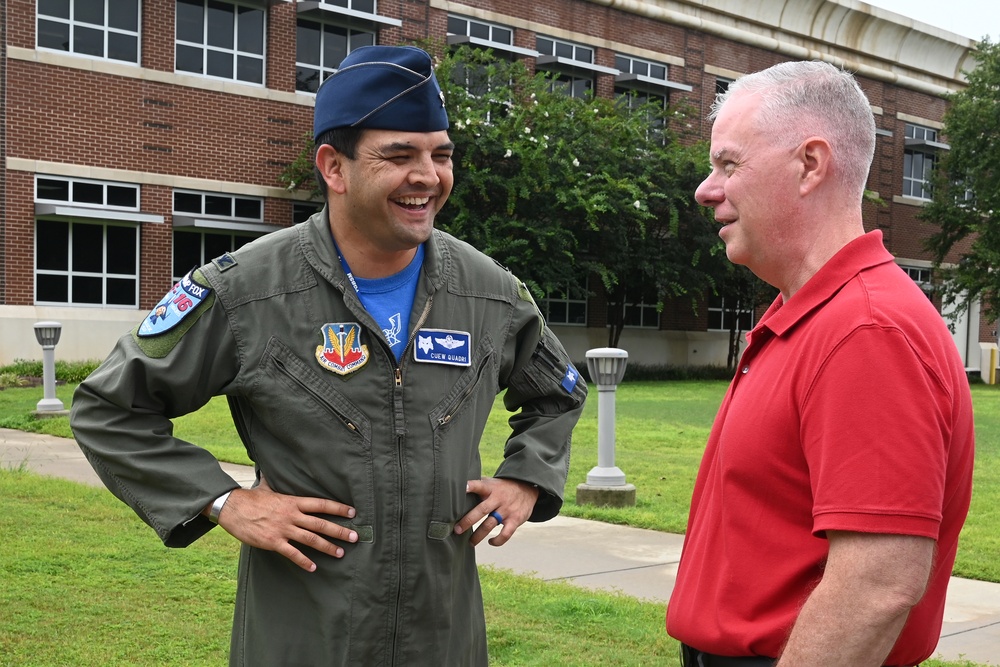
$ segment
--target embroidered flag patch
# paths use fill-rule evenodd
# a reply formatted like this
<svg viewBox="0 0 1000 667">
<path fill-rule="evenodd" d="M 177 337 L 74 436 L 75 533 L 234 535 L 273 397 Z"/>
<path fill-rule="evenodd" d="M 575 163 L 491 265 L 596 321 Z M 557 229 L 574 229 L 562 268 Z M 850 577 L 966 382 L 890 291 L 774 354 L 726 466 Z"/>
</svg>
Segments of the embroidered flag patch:
<svg viewBox="0 0 1000 667">
<path fill-rule="evenodd" d="M 572 365 L 568 365 L 562 380 L 561 383 L 562 388 L 568 393 L 572 393 L 577 383 L 579 376 L 578 372 Z"/>
<path fill-rule="evenodd" d="M 417 333 L 416 344 L 414 348 L 414 360 L 418 362 L 466 366 L 471 366 L 471 334 L 466 332 L 437 329 L 420 329 Z"/>
<path fill-rule="evenodd" d="M 138 327 L 137 336 L 142 337 L 155 336 L 169 331 L 175 327 L 211 294 L 212 289 L 195 281 L 192 276 L 194 269 L 185 275 L 152 310 Z"/>
<path fill-rule="evenodd" d="M 324 340 L 322 345 L 317 346 L 315 354 L 317 360 L 323 368 L 340 375 L 346 375 L 359 369 L 365 365 L 370 358 L 367 345 L 360 344 L 361 328 L 358 323 L 328 323 L 323 325 L 320 330 Z"/>
</svg>

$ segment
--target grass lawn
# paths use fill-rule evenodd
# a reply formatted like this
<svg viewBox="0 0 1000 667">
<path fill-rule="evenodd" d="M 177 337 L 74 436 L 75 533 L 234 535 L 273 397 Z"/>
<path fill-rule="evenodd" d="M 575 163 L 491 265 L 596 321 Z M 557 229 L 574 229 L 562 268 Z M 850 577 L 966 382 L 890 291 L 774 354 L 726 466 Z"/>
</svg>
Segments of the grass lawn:
<svg viewBox="0 0 1000 667">
<path fill-rule="evenodd" d="M 238 542 L 220 530 L 214 530 L 186 549 L 165 549 L 152 531 L 125 506 L 103 490 L 20 471 L 0 470 L 0 607 L 0 667 L 218 666 L 226 664 L 235 592 Z M 600 593 L 485 568 L 482 572 L 491 666 L 603 665 L 612 666 L 658 665 L 676 667 L 677 644 L 663 632 L 664 606 L 614 594 Z"/>
<path fill-rule="evenodd" d="M 103 490 L 18 470 L 0 470 L 0 609 L 0 667 L 218 666 L 226 664 L 235 592 L 238 542 L 220 530 L 214 530 L 186 549 L 165 549 L 152 531 L 125 506 Z M 664 606 L 616 594 L 598 592 L 482 567 L 481 575 L 487 619 L 490 664 L 499 667 L 601 666 L 612 667 L 677 667 L 677 643 L 663 631 Z M 975 667 L 972 662 L 925 662 L 925 667 Z"/>
<path fill-rule="evenodd" d="M 616 464 L 626 473 L 627 481 L 637 486 L 637 505 L 633 508 L 614 509 L 575 505 L 575 488 L 597 462 L 597 402 L 595 388 L 574 435 L 574 445 L 563 510 L 565 515 L 683 534 L 695 475 L 714 415 L 728 384 L 724 382 L 700 381 L 696 382 L 629 382 L 618 387 L 616 402 Z M 955 572 L 959 576 L 1000 582 L 1000 533 L 995 529 L 1000 523 L 1000 385 L 972 385 L 977 431 L 977 451 L 972 506 L 962 534 Z M 237 463 L 250 463 L 232 425 L 225 398 L 217 397 L 200 411 L 175 420 L 175 434 L 209 448 L 219 459 Z M 71 437 L 67 418 L 34 419 L 30 414 L 41 397 L 40 389 L 14 388 L 0 391 L 0 427 L 44 432 Z M 498 398 L 480 446 L 485 474 L 491 474 L 502 459 L 504 442 L 508 433 L 507 414 Z M 66 406 L 70 406 L 73 384 L 57 387 L 57 395 Z"/>
<path fill-rule="evenodd" d="M 235 586 L 236 542 L 218 530 L 184 550 L 163 549 L 153 532 L 107 492 L 14 470 L 0 473 L 0 633 L 0 665 L 224 665 Z M 604 509 L 575 505 L 575 488 L 597 462 L 596 390 L 576 431 L 563 514 L 672 532 L 683 532 L 696 469 L 716 410 L 726 388 L 725 382 L 639 382 L 622 384 L 617 393 L 617 464 L 639 491 L 636 508 Z M 663 631 L 663 606 L 486 569 L 482 577 L 488 617 L 491 665 L 676 665 L 676 644 Z M 957 575 L 1000 582 L 1000 538 L 995 531 L 1000 519 L 1000 387 L 972 386 L 977 422 L 977 457 L 973 505 L 962 536 L 955 571 Z M 200 411 L 175 421 L 175 434 L 210 448 L 221 460 L 249 463 L 230 422 L 225 398 L 216 398 Z M 30 415 L 41 395 L 37 387 L 0 390 L 0 426 L 71 437 L 67 418 L 35 420 Z M 480 447 L 487 474 L 500 462 L 507 430 L 506 414 L 498 401 Z M 57 387 L 58 397 L 69 407 L 73 384 Z M 974 663 L 927 661 L 926 667 L 969 667 Z"/>
</svg>

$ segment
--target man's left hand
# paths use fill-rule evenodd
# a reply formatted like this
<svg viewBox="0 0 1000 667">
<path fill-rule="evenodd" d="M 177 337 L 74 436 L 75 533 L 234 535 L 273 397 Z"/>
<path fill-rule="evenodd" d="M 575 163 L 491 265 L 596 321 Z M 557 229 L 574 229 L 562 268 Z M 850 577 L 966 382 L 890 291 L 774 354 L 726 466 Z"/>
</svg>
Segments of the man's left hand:
<svg viewBox="0 0 1000 667">
<path fill-rule="evenodd" d="M 529 518 L 539 495 L 539 490 L 535 485 L 515 480 L 483 477 L 478 480 L 470 480 L 467 484 L 467 492 L 477 494 L 482 501 L 461 519 L 455 526 L 455 534 L 461 534 L 480 523 L 470 539 L 471 546 L 475 546 L 490 534 L 499 522 L 491 513 L 495 512 L 502 517 L 502 530 L 497 536 L 490 539 L 489 543 L 494 546 L 501 546 L 507 542 L 519 526 Z"/>
</svg>

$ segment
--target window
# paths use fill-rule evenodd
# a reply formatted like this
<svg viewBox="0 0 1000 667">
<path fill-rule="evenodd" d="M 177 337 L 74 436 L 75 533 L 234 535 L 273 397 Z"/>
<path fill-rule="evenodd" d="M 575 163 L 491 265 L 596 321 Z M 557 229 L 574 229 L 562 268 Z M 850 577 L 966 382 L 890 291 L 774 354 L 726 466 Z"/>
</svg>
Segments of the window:
<svg viewBox="0 0 1000 667">
<path fill-rule="evenodd" d="M 225 231 L 175 230 L 173 234 L 173 283 L 177 282 L 193 268 L 200 267 L 215 258 L 239 248 L 258 237 L 258 235 L 231 233 Z"/>
<path fill-rule="evenodd" d="M 933 300 L 934 292 L 934 287 L 932 279 L 932 270 L 928 267 L 921 267 L 900 265 L 900 267 L 917 285 L 929 299 Z"/>
<path fill-rule="evenodd" d="M 728 305 L 723 297 L 711 294 L 708 301 L 708 330 L 729 331 L 735 328 L 740 331 L 749 331 L 753 325 L 753 313 L 742 308 L 738 301 L 734 309 L 729 303 Z"/>
<path fill-rule="evenodd" d="M 623 75 L 636 75 L 627 84 L 623 82 L 616 83 L 615 90 L 615 95 L 619 102 L 629 109 L 636 109 L 653 102 L 659 110 L 665 110 L 669 99 L 665 88 L 658 91 L 650 90 L 646 82 L 667 82 L 668 69 L 666 65 L 619 54 L 615 59 L 615 67 L 620 70 Z M 663 117 L 651 118 L 650 125 L 656 130 L 661 129 L 663 125 Z"/>
<path fill-rule="evenodd" d="M 322 82 L 335 71 L 344 58 L 357 47 L 375 45 L 375 33 L 299 18 L 297 24 L 296 90 L 300 92 L 315 93 Z"/>
<path fill-rule="evenodd" d="M 725 93 L 729 89 L 730 84 L 734 82 L 734 79 L 723 77 L 716 77 L 715 90 L 716 95 L 720 95 Z"/>
<path fill-rule="evenodd" d="M 36 219 L 35 228 L 35 303 L 43 304 L 138 307 L 138 279 L 139 235 L 138 226 L 122 219 L 141 220 L 143 216 L 139 212 L 139 189 L 137 185 L 92 180 L 37 176 L 35 184 Z"/>
<path fill-rule="evenodd" d="M 587 326 L 587 294 L 585 289 L 576 285 L 569 285 L 566 289 L 541 300 L 539 306 L 548 324 L 557 324 Z"/>
<path fill-rule="evenodd" d="M 308 218 L 317 213 L 322 209 L 322 205 L 302 202 L 297 202 L 293 204 L 293 224 L 297 224 L 308 220 Z"/>
<path fill-rule="evenodd" d="M 38 176 L 36 180 L 35 202 L 69 203 L 80 206 L 129 211 L 139 211 L 139 187 L 135 185 L 79 179 L 72 179 Z"/>
<path fill-rule="evenodd" d="M 321 0 L 323 4 L 334 6 L 365 14 L 376 14 L 376 4 L 375 0 Z"/>
<path fill-rule="evenodd" d="M 263 234 L 263 200 L 259 198 L 180 190 L 175 190 L 173 207 L 174 219 L 172 270 L 174 283 L 194 267 L 198 267 L 223 254 L 235 250 Z M 232 229 L 243 227 L 250 229 Z"/>
<path fill-rule="evenodd" d="M 657 305 L 641 301 L 633 303 L 626 302 L 624 309 L 624 315 L 623 324 L 627 327 L 658 328 L 659 324 L 659 311 Z"/>
<path fill-rule="evenodd" d="M 540 53 L 535 65 L 542 69 L 551 70 L 556 75 L 552 82 L 552 90 L 560 92 L 575 98 L 586 98 L 594 88 L 594 77 L 591 72 L 596 69 L 594 65 L 594 48 L 541 36 L 536 36 L 536 50 Z"/>
<path fill-rule="evenodd" d="M 618 54 L 615 58 L 615 67 L 620 70 L 622 75 L 616 78 L 615 95 L 618 102 L 626 108 L 635 110 L 652 103 L 660 111 L 665 110 L 669 100 L 667 88 L 652 89 L 656 82 L 666 84 L 668 69 L 666 65 L 629 56 Z M 664 125 L 664 118 L 659 115 L 650 114 L 648 120 L 652 132 L 661 132 Z"/>
<path fill-rule="evenodd" d="M 263 199 L 254 197 L 244 197 L 222 194 L 175 190 L 173 212 L 183 214 L 199 216 L 210 216 L 222 219 L 236 219 L 260 222 L 263 218 Z"/>
<path fill-rule="evenodd" d="M 139 0 L 58 0 L 38 0 L 36 39 L 38 48 L 68 52 L 78 55 L 139 64 Z"/>
<path fill-rule="evenodd" d="M 35 250 L 35 304 L 115 306 L 138 307 L 138 273 L 139 235 L 137 226 L 62 220 L 38 219 L 36 223 Z"/>
<path fill-rule="evenodd" d="M 512 61 L 517 54 L 526 55 L 538 55 L 533 51 L 513 46 L 514 33 L 512 28 L 457 15 L 449 15 L 447 28 L 449 45 L 456 47 L 466 45 L 490 51 L 493 59 Z M 488 66 L 485 62 L 481 64 L 468 66 L 464 65 L 456 67 L 452 73 L 453 82 L 469 91 L 473 96 L 481 96 L 493 89 L 494 85 L 488 73 Z"/>
<path fill-rule="evenodd" d="M 619 54 L 615 58 L 615 67 L 625 74 L 633 74 L 664 82 L 668 81 L 668 69 L 667 65 Z"/>
<path fill-rule="evenodd" d="M 927 200 L 931 199 L 930 185 L 931 177 L 936 159 L 935 153 L 928 149 L 928 145 L 936 145 L 937 139 L 937 133 L 936 129 L 906 123 L 905 130 L 905 138 L 907 146 L 904 150 L 903 191 L 904 196 Z"/>
<path fill-rule="evenodd" d="M 177 71 L 203 75 L 211 77 L 264 85 L 265 11 L 259 7 L 215 0 L 176 0 L 176 44 L 175 67 Z"/>
<path fill-rule="evenodd" d="M 475 43 L 480 44 L 484 42 L 501 46 L 513 46 L 513 29 L 507 27 L 457 15 L 448 15 L 447 31 L 449 35 L 454 35 L 475 38 Z"/>
</svg>

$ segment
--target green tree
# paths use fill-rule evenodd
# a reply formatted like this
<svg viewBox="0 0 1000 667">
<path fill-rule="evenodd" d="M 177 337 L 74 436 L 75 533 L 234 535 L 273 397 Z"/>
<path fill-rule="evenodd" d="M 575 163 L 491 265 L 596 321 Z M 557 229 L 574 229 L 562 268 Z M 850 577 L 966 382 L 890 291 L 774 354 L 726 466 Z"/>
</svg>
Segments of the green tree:
<svg viewBox="0 0 1000 667">
<path fill-rule="evenodd" d="M 1000 318 L 1000 273 L 995 268 L 1000 265 L 1000 128 L 1000 43 L 994 44 L 987 38 L 978 44 L 974 57 L 978 63 L 974 70 L 966 72 L 968 87 L 950 96 L 950 105 L 943 118 L 943 133 L 950 145 L 936 166 L 933 184 L 934 199 L 921 213 L 920 217 L 939 226 L 939 230 L 928 239 L 928 247 L 934 254 L 936 272 L 940 279 L 938 287 L 944 301 L 955 305 L 956 315 L 964 311 L 973 300 L 981 299 L 987 318 Z"/>
<path fill-rule="evenodd" d="M 531 75 L 522 63 L 496 59 L 487 51 L 464 48 L 447 53 L 438 64 L 437 74 L 446 95 L 457 150 L 456 185 L 450 201 L 440 217 L 440 225 L 510 267 L 538 296 L 562 294 L 582 276 L 595 275 L 608 304 L 609 345 L 617 346 L 624 323 L 625 305 L 640 299 L 661 307 L 666 299 L 687 298 L 696 305 L 715 284 L 710 250 L 720 243 L 713 223 L 693 200 L 694 189 L 707 171 L 707 148 L 703 143 L 684 140 L 672 128 L 685 126 L 685 110 L 648 104 L 629 109 L 623 101 L 592 97 L 583 101 L 560 93 L 546 74 Z"/>
</svg>

